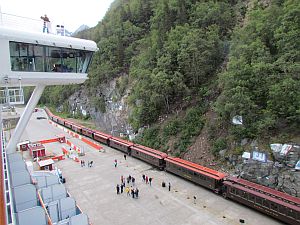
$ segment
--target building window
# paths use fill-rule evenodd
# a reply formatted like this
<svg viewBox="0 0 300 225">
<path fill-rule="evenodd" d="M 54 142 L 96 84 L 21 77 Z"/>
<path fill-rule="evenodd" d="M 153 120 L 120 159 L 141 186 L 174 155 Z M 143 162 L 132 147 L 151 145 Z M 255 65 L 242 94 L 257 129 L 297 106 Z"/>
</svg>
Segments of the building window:
<svg viewBox="0 0 300 225">
<path fill-rule="evenodd" d="M 9 45 L 10 50 L 11 70 L 14 71 L 46 72 L 78 73 L 86 73 L 92 57 L 93 53 L 88 51 L 55 47 L 24 43 L 14 42 L 10 42 Z"/>
</svg>

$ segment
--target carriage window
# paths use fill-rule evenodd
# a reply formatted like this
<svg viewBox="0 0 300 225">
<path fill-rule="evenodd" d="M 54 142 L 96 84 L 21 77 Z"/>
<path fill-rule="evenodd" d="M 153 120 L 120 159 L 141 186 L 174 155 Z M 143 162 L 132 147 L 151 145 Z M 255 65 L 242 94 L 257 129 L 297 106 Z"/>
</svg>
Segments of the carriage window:
<svg viewBox="0 0 300 225">
<path fill-rule="evenodd" d="M 255 202 L 255 196 L 254 196 L 250 194 L 249 195 L 249 201 L 254 202 Z"/>
<path fill-rule="evenodd" d="M 258 197 L 256 197 L 256 203 L 260 205 L 262 205 L 262 199 Z"/>
<path fill-rule="evenodd" d="M 263 206 L 264 206 L 268 208 L 269 208 L 269 202 L 267 200 L 263 200 Z"/>
<path fill-rule="evenodd" d="M 234 194 L 235 194 L 235 189 L 234 188 L 230 188 L 230 192 Z"/>
<path fill-rule="evenodd" d="M 292 209 L 288 209 L 287 211 L 287 215 L 292 218 L 295 218 L 296 220 L 296 214 Z"/>
<path fill-rule="evenodd" d="M 271 209 L 277 211 L 278 211 L 278 205 L 275 203 L 270 203 Z"/>
<path fill-rule="evenodd" d="M 246 199 L 248 198 L 248 193 L 247 193 L 243 191 L 241 194 L 242 197 Z"/>
</svg>

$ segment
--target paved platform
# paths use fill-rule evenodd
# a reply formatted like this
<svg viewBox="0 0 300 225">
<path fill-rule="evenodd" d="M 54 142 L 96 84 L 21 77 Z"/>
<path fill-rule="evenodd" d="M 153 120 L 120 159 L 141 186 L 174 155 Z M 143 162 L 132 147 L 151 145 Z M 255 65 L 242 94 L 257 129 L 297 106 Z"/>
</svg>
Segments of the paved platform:
<svg viewBox="0 0 300 225">
<path fill-rule="evenodd" d="M 69 158 L 56 163 L 55 166 L 61 169 L 66 180 L 65 185 L 70 193 L 76 200 L 81 209 L 88 215 L 90 222 L 94 225 L 191 225 L 205 224 L 210 225 L 228 224 L 232 225 L 241 224 L 240 219 L 244 220 L 244 224 L 261 225 L 276 225 L 281 223 L 269 217 L 244 206 L 225 199 L 203 188 L 174 175 L 163 171 L 160 171 L 145 163 L 132 157 L 128 157 L 124 160 L 123 153 L 103 145 L 105 152 L 99 152 L 77 139 L 65 134 L 67 138 L 75 144 L 79 145 L 84 149 L 85 155 L 79 158 L 87 162 L 93 160 L 94 166 L 90 168 L 82 166 Z M 63 131 L 49 124 L 47 120 L 39 120 L 35 117 L 46 115 L 42 112 L 37 112 L 32 115 L 31 119 L 21 139 L 35 141 L 42 139 L 48 139 L 63 133 Z M 138 199 L 134 199 L 124 194 L 116 195 L 116 185 L 120 183 L 120 178 L 122 175 L 126 177 L 130 175 L 136 178 L 136 186 L 140 190 Z M 51 152 L 60 154 L 62 145 L 58 143 L 47 145 L 46 149 Z M 142 174 L 153 177 L 152 186 L 145 184 L 142 180 Z M 162 181 L 171 182 L 171 191 L 161 186 Z M 114 168 L 114 159 L 118 159 L 118 166 Z M 198 197 L 194 203 L 193 196 Z"/>
</svg>

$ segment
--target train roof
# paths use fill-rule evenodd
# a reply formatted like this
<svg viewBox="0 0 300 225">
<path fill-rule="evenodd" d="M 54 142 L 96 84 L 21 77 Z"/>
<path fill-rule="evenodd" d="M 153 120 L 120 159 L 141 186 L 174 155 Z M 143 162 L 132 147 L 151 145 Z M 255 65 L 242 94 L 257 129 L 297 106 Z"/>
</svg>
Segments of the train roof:
<svg viewBox="0 0 300 225">
<path fill-rule="evenodd" d="M 222 173 L 212 169 L 202 166 L 198 164 L 187 161 L 183 159 L 170 157 L 167 157 L 165 160 L 178 165 L 182 166 L 186 168 L 194 171 L 205 175 L 213 178 L 217 180 L 220 180 L 227 176 L 227 174 Z"/>
<path fill-rule="evenodd" d="M 231 177 L 226 179 L 237 184 L 254 190 L 257 192 L 262 192 L 267 194 L 268 195 L 287 200 L 288 201 L 294 202 L 299 205 L 300 205 L 300 199 L 298 198 L 287 194 L 276 190 L 262 185 L 251 182 L 241 178 Z"/>
<path fill-rule="evenodd" d="M 284 200 L 278 199 L 270 195 L 266 195 L 265 193 L 259 192 L 256 191 L 248 188 L 244 186 L 242 186 L 237 183 L 233 183 L 226 180 L 224 183 L 225 184 L 232 186 L 243 191 L 268 200 L 269 201 L 274 202 L 280 205 L 282 205 L 286 207 L 294 209 L 296 211 L 300 212 L 300 207 L 299 207 L 296 205 L 292 204 L 289 202 L 285 202 Z"/>
<path fill-rule="evenodd" d="M 151 152 L 153 154 L 159 155 L 163 157 L 164 158 L 166 158 L 168 155 L 166 153 L 153 149 L 149 147 L 137 144 L 133 144 L 135 145 L 131 148 L 138 150 L 143 150 L 149 152 Z"/>
<path fill-rule="evenodd" d="M 82 129 L 84 127 L 75 123 L 72 123 L 72 127 L 73 125 L 74 127 Z"/>
<path fill-rule="evenodd" d="M 108 138 L 112 137 L 112 136 L 104 133 L 97 130 L 95 130 L 94 135 L 102 136 L 103 137 Z"/>
<path fill-rule="evenodd" d="M 134 144 L 131 142 L 117 137 L 111 136 L 110 140 L 115 140 L 113 141 L 119 142 L 125 144 L 129 145 L 127 146 L 131 146 Z"/>
<path fill-rule="evenodd" d="M 98 50 L 96 43 L 94 41 L 81 39 L 72 37 L 62 36 L 51 34 L 35 32 L 28 32 L 9 28 L 0 26 L 0 39 L 4 39 L 10 41 L 20 42 L 25 43 L 39 44 L 42 45 L 59 47 L 78 49 L 82 50 L 93 51 L 93 52 Z"/>
</svg>

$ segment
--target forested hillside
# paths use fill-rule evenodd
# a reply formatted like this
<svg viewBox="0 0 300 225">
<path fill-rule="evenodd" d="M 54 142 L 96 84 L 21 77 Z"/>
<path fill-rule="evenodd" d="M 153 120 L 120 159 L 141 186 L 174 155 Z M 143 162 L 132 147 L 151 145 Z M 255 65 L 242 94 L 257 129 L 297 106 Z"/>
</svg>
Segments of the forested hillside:
<svg viewBox="0 0 300 225">
<path fill-rule="evenodd" d="M 117 78 L 117 88 L 120 94 L 128 94 L 127 102 L 130 108 L 129 121 L 135 132 L 144 127 L 144 131 L 138 135 L 136 141 L 163 151 L 168 151 L 177 156 L 183 156 L 205 128 L 207 135 L 202 137 L 207 139 L 211 146 L 208 150 L 216 155 L 221 150 L 227 148 L 235 149 L 238 142 L 245 138 L 268 141 L 290 141 L 299 135 L 300 113 L 300 2 L 296 0 L 254 0 L 250 1 L 236 0 L 213 1 L 181 0 L 116 0 L 102 21 L 95 27 L 78 34 L 82 38 L 92 39 L 96 41 L 100 50 L 95 54 L 89 73 L 89 79 L 81 88 L 87 91 L 91 103 L 98 111 L 105 112 L 105 97 L 99 93 L 99 85 Z M 75 86 L 70 89 L 59 87 L 48 89 L 40 102 L 55 105 L 65 105 L 64 110 L 70 111 L 65 99 L 79 88 Z M 232 125 L 232 118 L 237 115 L 242 116 L 243 125 Z"/>
</svg>

